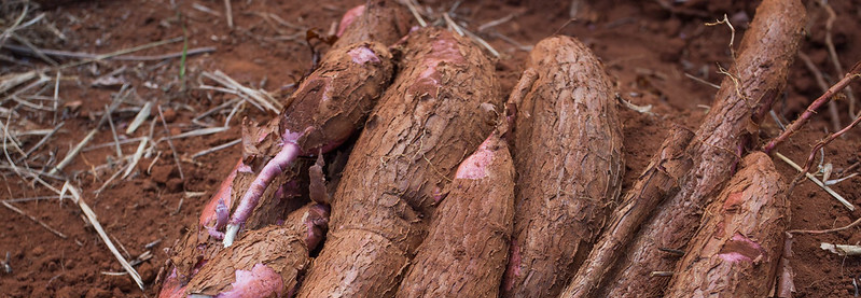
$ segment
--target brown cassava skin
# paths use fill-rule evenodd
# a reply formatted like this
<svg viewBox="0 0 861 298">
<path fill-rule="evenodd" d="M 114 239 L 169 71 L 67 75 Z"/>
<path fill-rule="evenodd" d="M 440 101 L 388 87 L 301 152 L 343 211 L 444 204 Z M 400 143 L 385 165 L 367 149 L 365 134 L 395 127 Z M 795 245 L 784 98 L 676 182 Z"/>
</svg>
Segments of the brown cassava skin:
<svg viewBox="0 0 861 298">
<path fill-rule="evenodd" d="M 410 259 L 427 233 L 427 221 L 437 198 L 450 182 L 458 164 L 476 149 L 493 128 L 501 103 L 493 65 L 471 41 L 439 28 L 425 28 L 412 32 L 402 45 L 404 65 L 392 86 L 381 99 L 376 110 L 371 114 L 353 150 L 333 199 L 331 224 L 325 247 L 315 261 L 297 297 L 382 297 L 393 296 Z"/>
<path fill-rule="evenodd" d="M 322 236 L 323 231 L 310 229 L 306 222 L 308 218 L 317 216 L 324 219 L 329 214 L 317 214 L 313 203 L 301 208 L 290 214 L 281 226 L 271 225 L 245 233 L 234 245 L 219 252 L 194 276 L 187 287 L 186 294 L 216 295 L 231 290 L 231 283 L 236 281 L 235 270 L 251 271 L 255 265 L 261 264 L 273 270 L 280 275 L 281 287 L 276 292 L 287 293 L 295 289 L 299 277 L 307 267 L 309 262 L 309 252 L 318 242 L 312 242 L 309 248 L 308 239 Z M 321 224 L 318 229 L 325 229 L 325 223 Z"/>
<path fill-rule="evenodd" d="M 372 110 L 377 99 L 383 92 L 390 82 L 394 69 L 391 59 L 392 55 L 384 44 L 376 42 L 361 42 L 330 51 L 324 58 L 320 66 L 302 82 L 292 97 L 291 104 L 281 112 L 279 130 L 286 141 L 296 142 L 304 154 L 316 154 L 320 150 L 327 151 L 342 143 L 363 123 L 368 112 Z M 371 51 L 375 57 L 365 62 L 357 62 L 355 53 L 367 50 Z M 301 134 L 296 140 L 291 134 Z"/>
<path fill-rule="evenodd" d="M 387 46 L 394 43 L 407 34 L 409 27 L 409 22 L 403 7 L 393 0 L 372 0 L 367 2 L 363 13 L 350 23 L 328 53 L 324 56 L 320 66 L 302 82 L 290 99 L 290 103 L 280 114 L 280 130 L 287 140 L 296 142 L 304 154 L 315 154 L 321 149 L 325 150 L 338 145 L 349 137 L 363 123 L 368 112 L 372 110 L 377 100 L 390 83 L 394 68 Z M 356 62 L 356 53 L 363 48 L 370 49 L 377 58 L 360 64 Z M 302 133 L 298 140 L 290 140 L 286 132 Z"/>
<path fill-rule="evenodd" d="M 532 52 L 529 67 L 537 73 L 537 79 L 517 110 L 515 125 L 515 166 L 518 172 L 516 191 L 514 236 L 511 259 L 502 287 L 504 297 L 552 297 L 558 295 L 586 256 L 605 222 L 607 213 L 619 197 L 623 172 L 622 133 L 616 110 L 613 85 L 597 58 L 581 43 L 569 37 L 559 36 L 545 39 L 537 44 Z"/>
<path fill-rule="evenodd" d="M 621 260 L 615 275 L 606 279 L 610 283 L 600 297 L 659 297 L 664 291 L 670 278 L 650 275 L 654 271 L 668 271 L 674 269 L 679 258 L 658 250 L 662 248 L 683 250 L 697 229 L 703 209 L 719 193 L 734 171 L 742 147 L 756 136 L 759 124 L 773 101 L 782 93 L 789 69 L 797 52 L 805 21 L 805 7 L 797 0 L 766 0 L 759 6 L 752 22 L 741 43 L 735 65 L 730 70 L 715 98 L 715 102 L 691 144 L 686 151 L 693 159 L 693 168 L 683 179 L 679 192 L 671 196 L 658 208 L 659 212 L 648 221 Z"/>
<path fill-rule="evenodd" d="M 671 282 L 665 297 L 670 298 L 695 297 L 767 297 L 772 289 L 777 272 L 777 266 L 781 257 L 785 234 L 790 218 L 789 202 L 785 193 L 785 184 L 770 158 L 762 152 L 756 152 L 745 157 L 742 163 L 743 169 L 736 173 L 718 197 L 707 208 L 700 228 L 688 246 L 688 250 Z"/>
<path fill-rule="evenodd" d="M 693 138 L 694 133 L 686 128 L 675 127 L 661 146 L 657 153 L 652 159 L 650 164 L 639 177 L 633 187 L 627 192 L 619 206 L 613 211 L 608 224 L 603 232 L 601 237 L 583 264 L 574 276 L 574 280 L 568 285 L 562 293 L 561 297 L 589 297 L 606 274 L 624 249 L 629 239 L 635 235 L 641 225 L 665 197 L 667 193 L 678 191 L 679 179 L 690 170 L 692 161 L 690 157 L 684 153 Z"/>
<path fill-rule="evenodd" d="M 514 200 L 514 165 L 507 145 L 495 132 L 479 149 L 476 153 L 462 163 L 446 197 L 440 204 L 429 229 L 429 235 L 422 244 L 400 286 L 397 297 L 498 297 L 499 287 L 508 257 L 508 250 L 513 228 Z"/>
</svg>

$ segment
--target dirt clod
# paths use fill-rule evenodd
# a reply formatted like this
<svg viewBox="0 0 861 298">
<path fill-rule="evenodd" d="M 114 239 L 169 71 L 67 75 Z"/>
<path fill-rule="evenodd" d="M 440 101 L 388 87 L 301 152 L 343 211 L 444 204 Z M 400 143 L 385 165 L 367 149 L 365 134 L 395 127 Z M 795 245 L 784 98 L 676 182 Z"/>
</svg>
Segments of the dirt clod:
<svg viewBox="0 0 861 298">
<path fill-rule="evenodd" d="M 107 275 L 106 279 L 108 283 L 114 286 L 114 292 L 118 289 L 124 292 L 128 292 L 132 290 L 137 287 L 133 280 L 127 275 Z"/>
<path fill-rule="evenodd" d="M 182 191 L 184 183 L 182 179 L 178 178 L 172 178 L 166 182 L 167 190 L 170 192 L 174 193 Z"/>
<path fill-rule="evenodd" d="M 170 108 L 168 108 L 163 111 L 163 115 L 165 122 L 169 123 L 173 123 L 177 118 L 177 113 L 174 109 Z"/>
<path fill-rule="evenodd" d="M 108 298 L 112 296 L 111 292 L 109 292 L 103 289 L 94 287 L 95 288 L 90 288 L 87 292 L 85 296 L 87 298 Z"/>
<path fill-rule="evenodd" d="M 178 175 L 178 171 L 174 165 L 159 165 L 152 168 L 151 176 L 153 181 L 164 184 L 168 182 L 170 178 L 174 175 Z"/>
</svg>

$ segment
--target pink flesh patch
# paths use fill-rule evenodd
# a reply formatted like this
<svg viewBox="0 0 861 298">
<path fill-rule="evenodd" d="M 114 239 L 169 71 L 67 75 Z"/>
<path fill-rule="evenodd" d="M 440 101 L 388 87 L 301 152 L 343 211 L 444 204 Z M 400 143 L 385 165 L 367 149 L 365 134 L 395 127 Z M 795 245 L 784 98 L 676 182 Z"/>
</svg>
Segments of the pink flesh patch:
<svg viewBox="0 0 861 298">
<path fill-rule="evenodd" d="M 441 38 L 434 41 L 432 45 L 432 50 L 423 63 L 426 68 L 419 76 L 419 80 L 427 79 L 433 82 L 433 84 L 439 84 L 437 67 L 444 62 L 449 63 L 466 63 L 465 59 L 458 50 L 457 42 L 451 38 Z"/>
<path fill-rule="evenodd" d="M 442 37 L 434 41 L 432 45 L 432 50 L 428 56 L 433 59 L 428 60 L 445 61 L 449 61 L 453 63 L 466 63 L 464 56 L 460 52 L 456 41 L 453 36 L 448 37 Z M 446 34 L 451 34 L 450 32 L 446 32 Z"/>
<path fill-rule="evenodd" d="M 250 271 L 240 270 L 235 270 L 235 282 L 231 284 L 232 288 L 231 290 L 218 294 L 216 297 L 223 298 L 240 298 L 267 297 L 275 293 L 277 297 L 282 297 L 282 283 L 280 275 L 266 265 L 260 264 L 256 264 Z"/>
<path fill-rule="evenodd" d="M 304 130 L 303 132 L 295 132 L 288 130 L 290 129 L 285 129 L 285 130 L 282 135 L 282 142 L 289 143 L 294 143 L 294 144 L 305 134 Z"/>
<path fill-rule="evenodd" d="M 432 192 L 432 196 L 436 204 L 437 203 L 438 203 L 448 195 L 448 193 L 443 193 L 441 188 L 439 186 L 435 186 Z"/>
<path fill-rule="evenodd" d="M 327 77 L 323 79 L 324 83 L 323 86 L 323 91 L 321 92 L 320 105 L 320 109 L 323 110 L 326 106 L 324 103 L 330 102 L 332 98 L 332 94 L 333 88 L 332 79 L 331 77 Z M 354 56 L 353 61 L 356 62 L 356 58 Z M 306 127 L 306 133 L 308 129 Z"/>
<path fill-rule="evenodd" d="M 349 26 L 357 20 L 359 16 L 363 14 L 365 10 L 365 5 L 360 5 L 351 9 L 345 13 L 341 20 L 339 24 L 338 29 L 336 36 L 341 37 Z"/>
<path fill-rule="evenodd" d="M 216 217 L 216 221 L 215 226 L 207 226 L 207 229 L 211 237 L 218 239 L 223 239 L 224 233 L 218 231 L 223 228 L 227 223 L 229 219 L 229 209 L 224 203 L 224 199 L 219 199 L 219 202 L 217 206 L 215 211 Z"/>
<path fill-rule="evenodd" d="M 460 165 L 456 173 L 456 179 L 470 179 L 474 180 L 481 179 L 487 176 L 487 167 L 492 161 L 495 153 L 488 148 L 490 138 L 489 138 L 483 142 L 476 152 L 463 161 Z"/>
<path fill-rule="evenodd" d="M 199 222 L 200 226 L 205 226 L 213 222 L 213 221 L 218 222 L 219 218 L 218 209 L 221 205 L 229 206 L 232 202 L 231 194 L 232 192 L 232 184 L 238 172 L 251 172 L 251 168 L 243 163 L 241 159 L 240 159 L 234 168 L 222 183 L 216 193 L 210 200 L 205 207 L 199 218 Z"/>
<path fill-rule="evenodd" d="M 737 209 L 739 205 L 739 204 L 743 202 L 744 194 L 743 190 L 742 192 L 738 192 L 730 194 L 727 198 L 723 206 L 723 209 L 727 211 L 732 211 Z"/>
<path fill-rule="evenodd" d="M 348 54 L 352 59 L 353 62 L 360 65 L 363 65 L 369 61 L 375 63 L 380 63 L 381 61 L 373 51 L 369 48 L 365 46 L 360 46 L 349 51 Z"/>
<path fill-rule="evenodd" d="M 725 261 L 730 263 L 745 262 L 757 262 L 765 257 L 765 252 L 759 244 L 738 233 L 736 233 L 731 240 L 725 243 L 721 250 L 721 253 L 717 255 Z"/>
<path fill-rule="evenodd" d="M 173 268 L 170 275 L 166 279 L 158 296 L 164 298 L 181 298 L 186 296 L 185 291 L 186 287 L 182 285 L 178 279 L 177 274 L 177 269 Z"/>
<path fill-rule="evenodd" d="M 217 207 L 216 210 L 217 219 L 216 228 L 220 228 L 224 226 L 229 218 L 229 209 L 225 204 L 223 199 L 220 199 Z"/>
</svg>

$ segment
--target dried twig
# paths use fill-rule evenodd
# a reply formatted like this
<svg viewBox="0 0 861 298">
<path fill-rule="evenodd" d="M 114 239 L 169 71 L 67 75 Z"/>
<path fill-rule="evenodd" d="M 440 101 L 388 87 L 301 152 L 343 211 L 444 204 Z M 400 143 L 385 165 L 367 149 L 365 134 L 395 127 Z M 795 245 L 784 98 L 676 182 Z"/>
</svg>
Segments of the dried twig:
<svg viewBox="0 0 861 298">
<path fill-rule="evenodd" d="M 66 181 L 61 190 L 56 192 L 61 196 L 64 196 L 67 192 L 71 194 L 73 198 L 72 199 L 79 207 L 83 212 L 89 222 L 97 232 L 102 240 L 108 247 L 111 252 L 120 263 L 122 267 L 126 270 L 142 291 L 144 287 L 143 281 L 138 273 L 125 259 L 116 248 L 98 221 L 95 213 L 84 201 L 79 190 Z"/>
<path fill-rule="evenodd" d="M 823 234 L 837 232 L 847 230 L 852 228 L 861 224 L 861 217 L 848 225 L 841 227 L 823 230 L 792 230 L 786 232 L 792 234 Z"/>
<path fill-rule="evenodd" d="M 208 7 L 196 2 L 192 4 L 192 7 L 197 10 L 203 12 L 217 17 L 221 17 L 222 14 L 217 11 L 213 10 Z"/>
<path fill-rule="evenodd" d="M 818 142 L 813 148 L 807 160 L 803 169 L 805 173 L 809 170 L 812 165 L 815 158 L 817 152 L 821 150 L 824 146 L 828 144 L 838 137 L 845 135 L 849 131 L 860 123 L 861 123 L 861 116 L 855 118 L 855 120 L 844 128 L 830 135 L 826 138 Z M 793 182 L 790 186 L 790 191 L 795 184 L 795 183 L 801 179 L 800 175 Z"/>
<path fill-rule="evenodd" d="M 722 24 L 726 24 L 729 28 L 731 31 L 731 36 L 730 41 L 728 46 L 731 52 L 731 55 L 734 60 L 737 56 L 734 47 L 735 30 L 733 26 L 729 20 L 726 14 L 724 14 L 723 20 L 719 20 L 715 22 L 707 23 L 704 25 L 709 26 L 714 26 Z"/>
<path fill-rule="evenodd" d="M 442 15 L 447 25 L 449 30 L 455 31 L 457 33 L 462 36 L 465 34 L 461 31 L 461 27 L 454 22 L 451 18 L 448 13 L 443 13 Z"/>
<path fill-rule="evenodd" d="M 824 0 L 820 0 L 816 2 L 823 7 L 829 16 L 826 22 L 826 29 L 825 44 L 834 67 L 838 74 L 839 75 L 844 75 L 843 68 L 838 58 L 833 40 L 832 28 L 837 16 L 832 7 Z M 850 118 L 855 118 L 859 115 L 855 111 L 856 100 L 852 91 L 851 86 L 847 86 L 846 93 L 849 99 L 849 112 Z M 835 130 L 839 129 L 842 126 L 837 126 Z"/>
<path fill-rule="evenodd" d="M 125 173 L 123 174 L 122 179 L 125 179 L 137 166 L 145 151 L 147 143 L 149 139 L 148 138 L 144 138 L 139 145 L 134 155 L 133 155 L 129 165 L 126 169 Z"/>
<path fill-rule="evenodd" d="M 468 37 L 472 39 L 485 48 L 493 55 L 496 57 L 500 57 L 499 52 L 495 50 L 492 46 L 483 39 L 475 34 L 467 30 L 459 25 L 453 20 L 451 18 L 448 13 L 443 13 L 443 17 L 449 28 L 457 33 L 462 36 L 466 35 Z"/>
<path fill-rule="evenodd" d="M 156 47 L 181 41 L 185 39 L 182 37 L 178 37 L 172 39 L 164 40 L 142 45 L 120 50 L 106 54 L 101 54 L 91 58 L 87 58 L 83 60 L 70 63 L 59 66 L 58 69 L 70 68 L 99 61 L 111 59 L 120 56 L 143 50 Z M 179 53 L 180 58 L 183 53 Z"/>
<path fill-rule="evenodd" d="M 91 130 L 73 149 L 68 152 L 61 162 L 48 173 L 55 176 L 58 173 L 70 163 L 94 137 L 100 127 L 104 125 L 108 120 L 110 114 L 119 106 L 121 102 L 119 94 L 123 93 L 127 86 L 128 85 L 124 85 L 114 98 L 108 109 L 102 117 L 96 127 Z"/>
<path fill-rule="evenodd" d="M 231 147 L 240 143 L 241 143 L 242 139 L 237 139 L 227 143 L 216 146 L 199 152 L 194 154 L 192 157 L 192 159 L 209 154 L 215 152 Z"/>
<path fill-rule="evenodd" d="M 119 140 L 118 136 L 116 132 L 116 129 L 111 116 L 111 113 L 106 111 L 109 111 L 109 107 L 105 104 L 106 115 L 108 120 L 109 126 L 111 129 L 112 136 L 115 142 L 115 147 L 117 155 L 117 157 L 122 158 L 123 156 L 122 148 L 119 144 Z"/>
<path fill-rule="evenodd" d="M 34 89 L 43 85 L 51 80 L 49 77 L 45 76 L 43 72 L 33 71 L 34 75 L 38 76 L 38 79 L 31 83 L 23 87 L 19 88 L 14 92 L 9 95 L 0 101 L 0 102 L 4 102 L 29 90 Z M 0 90 L 4 87 L 0 86 Z M 21 82 L 22 85 L 25 82 Z"/>
<path fill-rule="evenodd" d="M 420 14 L 417 8 L 417 4 L 412 0 L 402 0 L 401 3 L 407 6 L 410 11 L 422 28 L 423 27 L 427 27 L 427 23 Z"/>
<path fill-rule="evenodd" d="M 0 93 L 3 93 L 22 84 L 31 80 L 40 74 L 36 71 L 29 71 L 22 73 L 8 74 L 0 77 Z"/>
<path fill-rule="evenodd" d="M 812 174 L 809 173 L 790 159 L 783 155 L 778 152 L 775 152 L 774 155 L 804 175 L 800 177 L 806 177 L 820 187 L 845 206 L 850 210 L 853 211 L 856 209 L 854 205 L 837 193 L 832 189 L 826 185 Z M 797 184 L 794 181 L 792 185 Z M 790 190 L 793 188 L 790 186 Z"/>
<path fill-rule="evenodd" d="M 10 252 L 7 251 L 5 256 L 5 260 L 1 262 L 5 273 L 10 274 L 13 272 L 12 268 L 10 264 Z"/>
<path fill-rule="evenodd" d="M 829 251 L 836 254 L 844 256 L 854 256 L 861 255 L 861 246 L 855 245 L 845 245 L 829 243 L 822 242 L 820 245 L 820 249 L 824 250 Z M 856 285 L 856 298 L 857 296 L 857 283 Z M 853 277 L 853 283 L 855 283 L 855 279 Z"/>
<path fill-rule="evenodd" d="M 236 98 L 225 102 L 218 106 L 198 115 L 193 119 L 192 118 L 192 123 L 202 126 L 210 127 L 214 126 L 200 121 L 204 118 L 221 110 L 234 105 L 242 101 L 242 98 Z"/>
<path fill-rule="evenodd" d="M 477 30 L 478 32 L 482 32 L 493 27 L 503 24 L 511 20 L 521 14 L 519 13 L 521 12 L 516 12 L 508 15 L 502 18 L 490 21 L 479 26 Z"/>
<path fill-rule="evenodd" d="M 46 229 L 59 237 L 63 239 L 67 239 L 67 236 L 64 234 L 51 227 L 45 223 L 34 217 L 28 214 L 14 206 L 11 203 L 4 200 L 5 201 L 0 201 L 0 203 L 10 210 L 28 218 L 33 221 L 37 223 Z"/>
<path fill-rule="evenodd" d="M 239 104 L 234 106 L 230 113 L 229 113 L 225 119 L 223 126 L 224 128 L 228 128 L 229 124 L 233 117 L 238 111 L 244 107 L 245 102 L 240 102 Z"/>
<path fill-rule="evenodd" d="M 643 106 L 639 106 L 632 103 L 622 97 L 618 94 L 615 95 L 616 99 L 622 103 L 627 108 L 640 113 L 643 114 L 653 115 L 655 114 L 650 111 L 654 107 L 650 104 L 648 104 Z"/>
<path fill-rule="evenodd" d="M 816 110 L 831 99 L 835 95 L 848 86 L 854 79 L 861 79 L 861 61 L 853 67 L 852 71 L 845 76 L 838 82 L 832 86 L 818 98 L 814 102 L 810 104 L 804 113 L 797 119 L 780 135 L 771 141 L 763 147 L 763 151 L 767 154 L 769 154 L 781 143 L 787 139 L 804 125 L 808 119 L 814 115 Z"/>
<path fill-rule="evenodd" d="M 5 45 L 2 47 L 18 54 L 35 55 L 37 50 L 47 56 L 63 58 L 92 59 L 126 61 L 155 61 L 179 58 L 184 54 L 181 52 L 177 52 L 159 55 L 147 56 L 124 55 L 120 56 L 107 57 L 103 55 L 88 53 L 63 51 L 61 50 L 54 50 L 35 48 L 31 48 L 14 45 Z M 199 48 L 189 49 L 185 54 L 189 56 L 210 53 L 216 51 L 216 47 L 201 47 Z"/>
<path fill-rule="evenodd" d="M 60 64 L 54 60 L 49 57 L 38 48 L 27 40 L 13 33 L 12 36 L 13 39 L 29 48 L 32 54 L 47 63 L 54 67 L 58 66 Z"/>
<path fill-rule="evenodd" d="M 529 52 L 533 49 L 534 46 L 530 45 L 524 45 L 513 39 L 505 35 L 498 32 L 493 32 L 489 34 L 494 37 L 498 38 L 512 45 L 517 49 L 522 51 Z"/>
<path fill-rule="evenodd" d="M 104 143 L 87 147 L 83 149 L 83 152 L 87 152 L 98 149 L 114 146 L 117 143 L 112 141 L 110 142 Z M 122 140 L 119 141 L 119 144 L 122 145 L 138 142 L 142 140 L 148 138 L 146 137 L 137 137 L 139 138 L 134 138 Z"/>
<path fill-rule="evenodd" d="M 234 26 L 232 14 L 232 9 L 231 5 L 230 0 L 224 0 L 225 9 L 225 13 L 229 29 L 233 29 L 235 27 Z"/>
<path fill-rule="evenodd" d="M 275 113 L 279 113 L 284 106 L 279 102 L 273 98 L 267 93 L 261 90 L 256 90 L 243 86 L 219 70 L 214 73 L 203 72 L 201 76 L 211 79 L 228 88 L 236 94 L 241 95 L 246 98 L 248 102 L 258 104 Z"/>
<path fill-rule="evenodd" d="M 152 101 L 147 101 L 133 120 L 129 125 L 126 130 L 126 134 L 130 134 L 134 133 L 141 124 L 143 124 L 150 115 L 152 106 Z"/>
<path fill-rule="evenodd" d="M 52 169 L 47 174 L 56 175 L 61 171 L 80 153 L 84 146 L 90 142 L 98 131 L 98 127 L 102 125 L 98 125 L 98 126 L 90 131 L 76 146 L 72 148 L 60 162 Z"/>
<path fill-rule="evenodd" d="M 29 168 L 25 168 L 14 166 L 14 164 L 4 164 L 0 165 L 0 169 L 7 170 L 11 170 L 17 174 L 23 178 L 21 179 L 26 179 L 25 175 L 30 178 L 41 177 L 45 177 L 50 178 L 56 180 L 63 181 L 65 178 L 59 176 L 48 174 L 41 170 L 37 170 Z"/>
<path fill-rule="evenodd" d="M 769 111 L 769 113 L 770 115 L 781 130 L 781 131 L 785 131 L 786 130 L 786 126 L 784 125 L 780 119 L 780 117 L 776 114 L 774 110 L 773 109 Z"/>
<path fill-rule="evenodd" d="M 8 115 L 6 121 L 6 123 L 0 122 L 0 124 L 3 128 L 4 146 L 4 150 L 6 150 L 5 145 L 6 139 L 10 140 L 13 148 L 20 154 L 26 154 L 20 147 L 21 142 L 16 139 L 15 135 L 9 133 L 9 126 L 11 122 L 11 115 Z"/>
<path fill-rule="evenodd" d="M 3 125 L 3 131 L 4 129 L 2 146 L 4 154 L 9 164 L 14 172 L 23 178 L 22 172 L 17 165 L 13 162 L 8 150 L 7 142 L 9 138 L 8 125 Z M 11 113 L 7 118 L 7 120 L 11 117 Z"/>
<path fill-rule="evenodd" d="M 2 34 L 0 34 L 0 46 L 4 45 L 6 41 L 20 26 L 24 19 L 27 15 L 29 11 L 29 3 L 26 3 L 20 15 L 13 23 L 10 27 L 4 30 Z"/>
<path fill-rule="evenodd" d="M 172 142 L 170 137 L 167 137 L 167 141 L 172 151 L 174 160 L 177 166 L 181 180 L 185 180 L 180 160 L 179 159 L 178 154 Z M 159 114 L 160 120 L 164 128 L 167 135 L 170 136 L 170 132 L 168 127 L 164 119 L 163 113 L 160 106 L 156 106 Z"/>
<path fill-rule="evenodd" d="M 126 169 L 130 168 L 131 167 L 130 163 L 126 162 L 124 166 L 119 169 L 107 180 L 94 192 L 95 193 L 97 198 L 108 186 L 110 186 L 113 181 L 126 171 Z"/>
<path fill-rule="evenodd" d="M 222 132 L 227 131 L 230 127 L 225 127 L 220 127 L 204 128 L 196 130 L 183 133 L 173 136 L 169 136 L 161 138 L 156 141 L 157 143 L 166 140 L 182 139 L 184 138 L 201 136 L 213 134 Z"/>
<path fill-rule="evenodd" d="M 720 88 L 720 86 L 707 81 L 701 78 L 695 76 L 688 73 L 685 73 L 685 76 L 697 82 L 701 83 L 719 90 Z"/>
<path fill-rule="evenodd" d="M 38 142 L 23 155 L 19 161 L 19 162 L 24 159 L 28 158 L 31 154 L 37 150 L 47 142 L 60 128 L 64 126 L 65 122 L 62 122 L 59 124 L 52 130 L 47 134 Z"/>
<path fill-rule="evenodd" d="M 62 198 L 59 196 L 39 196 L 35 197 L 18 198 L 2 200 L 2 201 L 10 203 L 18 203 L 35 201 L 42 200 L 47 200 L 60 199 Z M 69 196 L 64 196 L 66 197 L 61 197 L 63 198 L 72 198 Z"/>
<path fill-rule="evenodd" d="M 22 99 L 14 95 L 10 98 L 14 101 L 19 104 L 23 107 L 31 109 L 37 111 L 46 111 L 51 112 L 55 111 L 50 108 L 51 107 L 46 107 L 42 105 L 37 105 Z"/>
<path fill-rule="evenodd" d="M 829 87 L 825 80 L 823 75 L 821 72 L 807 55 L 803 53 L 799 53 L 799 58 L 803 61 L 805 65 L 811 73 L 813 73 L 815 80 L 819 86 L 822 92 L 828 92 Z M 831 117 L 833 128 L 836 131 L 843 127 L 841 123 L 836 102 L 829 100 L 828 105 L 829 112 L 831 115 Z"/>
<path fill-rule="evenodd" d="M 58 116 L 59 96 L 59 87 L 61 79 L 61 72 L 57 71 L 54 90 L 53 99 L 54 111 L 52 124 L 56 124 Z"/>
</svg>

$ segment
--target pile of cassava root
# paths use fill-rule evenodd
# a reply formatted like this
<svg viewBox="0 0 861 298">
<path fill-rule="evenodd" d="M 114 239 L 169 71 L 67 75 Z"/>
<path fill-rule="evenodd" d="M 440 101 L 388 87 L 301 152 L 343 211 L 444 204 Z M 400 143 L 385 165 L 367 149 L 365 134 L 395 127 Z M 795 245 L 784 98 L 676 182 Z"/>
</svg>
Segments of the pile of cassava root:
<svg viewBox="0 0 861 298">
<path fill-rule="evenodd" d="M 170 272 L 164 281 L 159 297 L 759 297 L 788 297 L 786 264 L 780 265 L 790 213 L 787 184 L 776 171 L 770 157 L 759 148 L 758 127 L 783 89 L 802 36 L 806 10 L 799 0 L 766 0 L 760 5 L 708 114 L 697 129 L 676 126 L 629 189 L 621 189 L 624 164 L 622 132 L 614 86 L 597 57 L 578 40 L 565 36 L 550 37 L 535 45 L 523 75 L 506 100 L 494 75 L 494 64 L 473 40 L 442 28 L 413 27 L 404 7 L 392 0 L 371 0 L 345 14 L 337 31 L 338 38 L 311 73 L 303 79 L 277 119 L 262 124 L 246 123 L 243 129 L 243 155 L 202 212 L 197 229 L 193 229 L 170 250 Z"/>
</svg>

